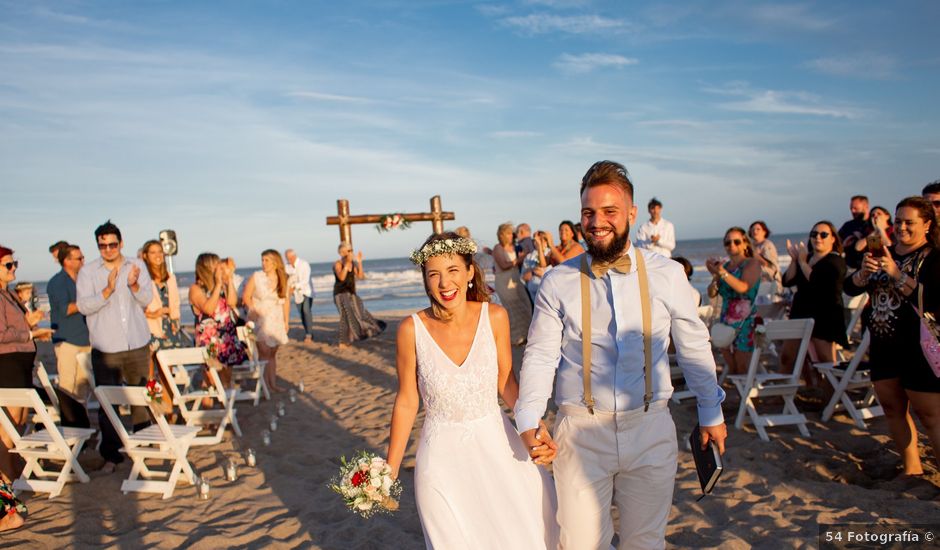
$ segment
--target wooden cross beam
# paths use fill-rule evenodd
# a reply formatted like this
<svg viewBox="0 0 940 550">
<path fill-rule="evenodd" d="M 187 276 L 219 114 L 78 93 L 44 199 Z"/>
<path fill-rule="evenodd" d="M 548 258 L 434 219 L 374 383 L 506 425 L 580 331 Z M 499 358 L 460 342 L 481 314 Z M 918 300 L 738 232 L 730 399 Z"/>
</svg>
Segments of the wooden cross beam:
<svg viewBox="0 0 940 550">
<path fill-rule="evenodd" d="M 349 211 L 349 202 L 345 199 L 338 199 L 337 204 L 338 216 L 328 216 L 326 220 L 327 225 L 339 225 L 340 241 L 352 246 L 351 226 L 355 224 L 374 224 L 379 223 L 384 214 L 376 215 L 360 215 L 350 216 Z M 441 199 L 439 195 L 435 195 L 430 200 L 430 212 L 412 213 L 401 214 L 403 219 L 410 222 L 424 222 L 428 221 L 432 222 L 432 231 L 437 234 L 443 233 L 443 221 L 455 220 L 454 212 L 443 212 L 441 204 Z"/>
</svg>

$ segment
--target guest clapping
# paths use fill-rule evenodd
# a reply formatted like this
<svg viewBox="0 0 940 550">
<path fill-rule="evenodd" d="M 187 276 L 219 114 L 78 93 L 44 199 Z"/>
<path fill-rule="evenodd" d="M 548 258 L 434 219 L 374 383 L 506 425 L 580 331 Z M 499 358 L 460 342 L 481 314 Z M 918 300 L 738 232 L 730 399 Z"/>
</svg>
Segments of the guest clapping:
<svg viewBox="0 0 940 550">
<path fill-rule="evenodd" d="M 712 258 L 706 261 L 706 267 L 713 277 L 708 289 L 709 297 L 722 296 L 722 308 L 719 321 L 735 329 L 735 338 L 730 346 L 721 350 L 725 362 L 732 374 L 742 374 L 746 372 L 754 347 L 754 330 L 756 311 L 755 302 L 761 274 L 761 265 L 754 257 L 752 246 L 744 229 L 739 227 L 732 227 L 725 234 L 723 243 L 730 259 L 723 263 L 720 259 Z"/>
<path fill-rule="evenodd" d="M 269 248 L 261 254 L 262 270 L 255 272 L 246 282 L 243 300 L 248 311 L 249 320 L 255 321 L 258 349 L 261 360 L 267 361 L 264 374 L 266 385 L 274 392 L 284 391 L 277 385 L 277 366 L 276 357 L 278 346 L 288 343 L 288 333 L 290 306 L 288 299 L 288 279 L 283 261 L 279 252 Z"/>
<path fill-rule="evenodd" d="M 41 311 L 28 312 L 21 302 L 11 291 L 10 284 L 15 280 L 18 263 L 13 256 L 13 250 L 0 245 L 0 388 L 32 388 L 32 373 L 36 352 L 35 340 L 48 339 L 52 336 L 52 329 L 36 328 L 43 315 Z M 0 427 L 0 475 L 4 484 L 11 483 L 18 475 L 19 468 L 14 467 L 14 461 L 8 450 L 13 448 L 13 439 Z M 26 409 L 15 407 L 7 407 L 7 413 L 19 431 L 26 421 Z M 0 529 L 4 528 L 5 524 L 11 520 L 0 518 Z M 6 486 L 0 486 L 0 491 L 5 490 Z M 15 523 L 22 524 L 22 518 Z"/>
<path fill-rule="evenodd" d="M 361 251 L 354 255 L 351 246 L 343 242 L 338 248 L 340 258 L 333 266 L 335 282 L 333 291 L 334 303 L 340 315 L 338 326 L 338 347 L 343 348 L 355 341 L 369 338 L 378 335 L 386 329 L 386 322 L 376 319 L 367 311 L 362 301 L 356 292 L 356 280 L 365 277 Z"/>
<path fill-rule="evenodd" d="M 494 246 L 493 255 L 496 266 L 495 282 L 496 292 L 503 306 L 508 311 L 511 331 L 511 345 L 520 345 L 524 343 L 527 335 L 532 314 L 532 302 L 525 287 L 521 282 L 519 270 L 524 258 L 517 257 L 513 244 L 513 226 L 510 222 L 499 225 L 497 233 L 498 243 Z"/>
<path fill-rule="evenodd" d="M 166 264 L 164 251 L 160 242 L 156 240 L 151 240 L 146 242 L 142 248 L 143 252 L 143 259 L 153 283 L 153 299 L 145 310 L 152 337 L 151 345 L 154 350 L 184 347 L 183 336 L 180 325 L 180 299 L 177 281 L 175 274 L 169 272 Z"/>
<path fill-rule="evenodd" d="M 835 357 L 836 343 L 847 347 L 846 323 L 844 315 L 843 284 L 847 268 L 842 253 L 842 243 L 832 223 L 828 221 L 820 221 L 814 225 L 809 234 L 809 245 L 787 241 L 787 249 L 792 261 L 783 277 L 783 284 L 788 287 L 797 286 L 790 313 L 792 319 L 814 318 L 810 355 L 816 362 L 833 362 Z M 793 363 L 799 344 L 797 340 L 787 340 L 781 353 L 781 366 L 792 373 Z"/>
<path fill-rule="evenodd" d="M 892 438 L 903 459 L 904 474 L 911 475 L 923 474 L 917 446 L 917 432 L 909 411 L 911 406 L 924 426 L 932 446 L 935 460 L 940 452 L 940 380 L 927 363 L 920 345 L 920 320 L 916 309 L 923 291 L 923 311 L 940 317 L 940 232 L 931 203 L 920 197 L 909 197 L 898 203 L 895 214 L 894 233 L 897 244 L 871 250 L 863 255 L 861 268 L 845 280 L 846 293 L 854 296 L 868 291 L 870 300 L 865 312 L 866 324 L 872 337 L 869 353 L 872 380 L 876 393 L 885 413 Z"/>
<path fill-rule="evenodd" d="M 559 236 L 560 242 L 556 247 L 553 243 L 551 234 L 547 232 L 543 232 L 543 237 L 551 249 L 549 262 L 554 266 L 558 265 L 571 258 L 578 256 L 584 252 L 584 248 L 577 240 L 577 230 L 572 222 L 565 220 L 560 223 L 559 228 Z"/>
<path fill-rule="evenodd" d="M 196 324 L 195 335 L 196 346 L 208 346 L 214 343 L 215 359 L 225 367 L 241 364 L 247 360 L 247 354 L 244 346 L 237 336 L 237 331 L 235 307 L 237 303 L 236 290 L 232 273 L 216 254 L 208 252 L 200 254 L 197 258 L 195 268 L 195 283 L 190 286 L 188 294 Z M 230 368 L 221 368 L 219 373 L 225 386 L 230 385 L 231 373 Z"/>
<path fill-rule="evenodd" d="M 870 210 L 869 226 L 866 232 L 866 238 L 857 240 L 854 246 L 855 252 L 862 253 L 869 249 L 869 243 L 875 245 L 874 248 L 879 248 L 879 240 L 883 246 L 891 246 L 893 242 L 892 236 L 893 232 L 893 228 L 891 224 L 891 215 L 884 207 L 876 206 Z"/>
</svg>

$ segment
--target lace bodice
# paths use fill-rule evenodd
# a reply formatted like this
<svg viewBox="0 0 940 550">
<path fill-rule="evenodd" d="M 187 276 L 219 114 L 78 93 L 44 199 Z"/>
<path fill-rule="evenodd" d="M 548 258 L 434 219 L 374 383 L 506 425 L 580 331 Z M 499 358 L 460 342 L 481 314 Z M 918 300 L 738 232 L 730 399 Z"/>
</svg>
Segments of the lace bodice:
<svg viewBox="0 0 940 550">
<path fill-rule="evenodd" d="M 415 332 L 418 386 L 425 408 L 424 429 L 428 437 L 442 424 L 465 423 L 482 418 L 499 411 L 497 395 L 498 368 L 495 341 L 490 325 L 487 306 L 484 301 L 470 352 L 462 365 L 458 366 L 444 353 L 431 336 L 417 314 L 412 315 L 416 328 Z"/>
</svg>

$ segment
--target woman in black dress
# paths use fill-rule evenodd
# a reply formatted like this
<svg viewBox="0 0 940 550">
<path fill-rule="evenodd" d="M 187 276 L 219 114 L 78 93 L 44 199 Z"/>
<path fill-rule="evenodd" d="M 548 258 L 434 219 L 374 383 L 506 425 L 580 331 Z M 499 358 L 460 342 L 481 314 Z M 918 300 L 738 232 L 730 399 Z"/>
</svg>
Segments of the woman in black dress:
<svg viewBox="0 0 940 550">
<path fill-rule="evenodd" d="M 338 327 L 339 331 L 338 347 L 345 348 L 355 341 L 370 338 L 383 332 L 386 327 L 386 322 L 379 320 L 375 320 L 365 307 L 361 300 L 356 293 L 356 279 L 361 279 L 365 277 L 362 265 L 362 255 L 361 251 L 354 255 L 351 247 L 343 242 L 337 249 L 341 259 L 335 262 L 333 268 L 335 280 L 333 294 L 335 304 L 340 315 Z"/>
<path fill-rule="evenodd" d="M 787 248 L 792 261 L 783 277 L 783 285 L 787 287 L 797 286 L 790 313 L 790 319 L 814 318 L 810 355 L 814 362 L 834 362 L 837 344 L 848 346 L 843 301 L 843 280 L 846 274 L 846 263 L 842 255 L 842 243 L 832 223 L 824 220 L 815 224 L 809 234 L 808 247 L 801 242 L 795 245 L 787 241 Z M 791 368 L 799 342 L 787 340 L 781 353 L 781 361 L 784 368 Z"/>
<path fill-rule="evenodd" d="M 920 321 L 915 310 L 918 300 L 918 290 L 923 289 L 924 310 L 940 317 L 940 240 L 940 232 L 931 203 L 920 197 L 908 197 L 897 205 L 894 221 L 895 244 L 880 251 L 867 251 L 863 257 L 861 268 L 844 282 L 846 293 L 854 296 L 868 291 L 870 299 L 863 318 L 871 335 L 869 358 L 871 374 L 877 396 L 884 410 L 891 436 L 903 460 L 904 475 L 919 475 L 923 473 L 917 446 L 917 432 L 910 413 L 912 407 L 922 423 L 932 446 L 935 460 L 940 452 L 940 379 L 934 373 L 924 357 L 920 344 Z"/>
</svg>

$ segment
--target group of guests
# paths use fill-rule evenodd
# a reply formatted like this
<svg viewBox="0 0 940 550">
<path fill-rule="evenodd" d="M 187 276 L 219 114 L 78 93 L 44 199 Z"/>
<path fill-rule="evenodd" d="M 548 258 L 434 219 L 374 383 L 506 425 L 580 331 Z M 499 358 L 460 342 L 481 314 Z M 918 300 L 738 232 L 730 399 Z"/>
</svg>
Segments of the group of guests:
<svg viewBox="0 0 940 550">
<path fill-rule="evenodd" d="M 843 296 L 869 295 L 862 318 L 864 329 L 870 332 L 868 362 L 875 391 L 884 411 L 892 438 L 903 462 L 903 474 L 913 476 L 923 475 L 917 444 L 917 431 L 911 412 L 918 416 L 931 444 L 935 460 L 940 452 L 940 376 L 932 370 L 921 348 L 921 316 L 940 313 L 940 180 L 924 187 L 920 196 L 909 196 L 896 204 L 893 214 L 885 207 L 870 207 L 868 198 L 860 195 L 850 198 L 851 219 L 838 228 L 826 219 L 811 226 L 806 242 L 786 242 L 790 265 L 783 271 L 766 223 L 756 220 L 746 232 L 741 226 L 727 229 L 723 242 L 728 259 L 709 258 L 705 266 L 713 277 L 708 289 L 709 296 L 720 296 L 722 304 L 718 321 L 736 331 L 733 343 L 720 351 L 730 373 L 745 373 L 755 346 L 755 327 L 758 322 L 756 297 L 762 285 L 772 293 L 777 292 L 777 283 L 793 291 L 789 312 L 790 319 L 813 318 L 814 324 L 808 361 L 835 362 L 839 347 L 848 347 L 848 332 Z M 792 372 L 799 342 L 787 341 L 780 351 L 782 371 Z"/>
<path fill-rule="evenodd" d="M 86 407 L 91 385 L 87 370 L 79 364 L 79 354 L 89 354 L 95 385 L 144 386 L 150 379 L 163 379 L 154 359 L 158 350 L 194 346 L 206 346 L 224 384 L 231 386 L 231 367 L 248 361 L 247 345 L 238 337 L 238 327 L 252 322 L 259 358 L 267 362 L 264 380 L 271 391 L 280 392 L 277 375 L 277 349 L 288 341 L 290 303 L 294 301 L 303 320 L 305 341 L 312 340 L 310 265 L 290 250 L 286 250 L 287 265 L 278 250 L 265 250 L 261 256 L 262 268 L 246 280 L 240 297 L 241 277 L 236 273 L 234 261 L 207 251 L 197 256 L 194 282 L 188 289 L 188 300 L 196 321 L 191 336 L 181 328 L 181 295 L 176 276 L 169 270 L 162 244 L 156 240 L 147 240 L 134 257 L 125 256 L 121 229 L 108 220 L 94 231 L 99 257 L 87 262 L 81 247 L 60 240 L 48 250 L 61 269 L 47 283 L 50 328 L 39 327 L 45 313 L 37 307 L 24 284 L 18 293 L 13 285 L 19 265 L 12 249 L 0 246 L 0 387 L 33 388 L 33 369 L 36 357 L 36 341 L 52 340 L 57 362 L 59 398 L 64 426 L 86 427 L 90 425 Z M 10 484 L 22 470 L 22 462 L 8 451 L 13 447 L 12 438 L 0 429 L 0 501 L 2 508 L 0 530 L 22 526 L 23 505 L 14 497 Z M 112 472 L 123 459 L 120 441 L 103 410 L 99 410 L 98 425 L 101 431 L 100 453 L 105 461 L 102 471 Z M 130 415 L 136 431 L 149 423 L 149 414 L 141 407 L 133 407 Z M 26 420 L 26 409 L 7 410 L 14 424 L 21 430 Z M 165 414 L 172 415 L 172 403 L 165 399 Z"/>
</svg>

